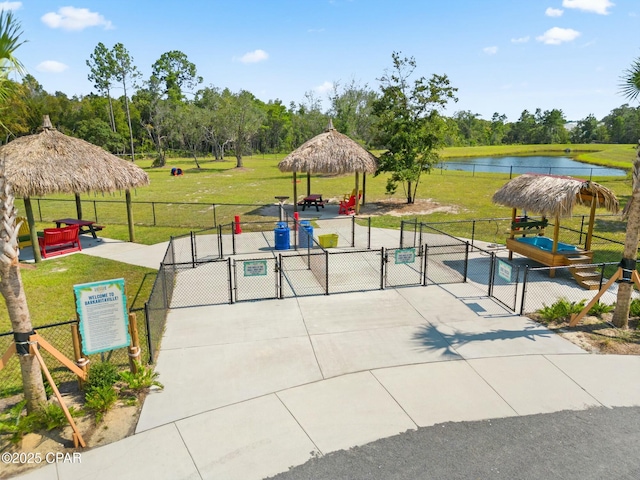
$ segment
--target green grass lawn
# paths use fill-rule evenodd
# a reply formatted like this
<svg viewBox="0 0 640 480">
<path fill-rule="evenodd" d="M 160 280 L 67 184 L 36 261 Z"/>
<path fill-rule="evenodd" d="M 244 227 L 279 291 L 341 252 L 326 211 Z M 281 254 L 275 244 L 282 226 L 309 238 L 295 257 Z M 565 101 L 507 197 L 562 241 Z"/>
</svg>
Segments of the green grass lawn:
<svg viewBox="0 0 640 480">
<path fill-rule="evenodd" d="M 256 206 L 275 203 L 275 195 L 293 195 L 291 173 L 280 172 L 276 166 L 285 154 L 248 156 L 244 158 L 244 169 L 235 169 L 235 158 L 217 162 L 211 158 L 199 159 L 202 169 L 197 169 L 193 160 L 186 158 L 169 158 L 164 168 L 151 168 L 151 159 L 136 162 L 149 173 L 151 184 L 147 187 L 136 189 L 133 193 L 135 221 L 140 225 L 136 227 L 136 241 L 149 244 L 167 240 L 171 236 L 181 235 L 193 229 L 210 227 L 215 223 L 229 223 L 239 214 L 244 222 L 264 219 Z M 475 173 L 450 170 L 443 172 L 435 168 L 431 173 L 423 176 L 418 191 L 417 199 L 431 199 L 440 203 L 456 207 L 457 214 L 437 213 L 428 216 L 430 220 L 485 218 L 510 215 L 508 209 L 491 204 L 492 194 L 508 180 L 508 174 Z M 632 145 L 590 145 L 528 145 L 446 148 L 441 153 L 442 158 L 522 154 L 563 153 L 566 148 L 578 153 L 578 160 L 606 166 L 630 169 L 636 152 Z M 117 239 L 128 240 L 123 193 L 118 192 L 112 195 L 83 195 L 83 217 L 95 219 L 106 227 L 101 235 Z M 355 187 L 354 175 L 318 175 L 312 175 L 311 187 L 312 193 L 322 193 L 325 199 L 336 201 Z M 43 221 L 37 228 L 51 226 L 51 219 L 75 215 L 75 204 L 71 196 L 57 195 L 35 204 L 36 217 L 42 216 Z M 366 202 L 374 202 L 392 199 L 402 201 L 404 197 L 401 187 L 393 197 L 385 193 L 387 175 L 366 176 Z M 630 192 L 630 183 L 626 178 L 602 177 L 593 179 L 610 188 L 625 202 Z M 298 195 L 306 194 L 306 175 L 302 174 L 298 176 Z M 379 225 L 398 224 L 397 217 L 375 219 Z M 169 171 L 174 167 L 180 167 L 186 175 L 172 178 Z M 19 212 L 24 212 L 22 204 L 18 201 Z"/>
<path fill-rule="evenodd" d="M 156 274 L 155 270 L 91 256 L 79 254 L 49 259 L 36 265 L 27 264 L 20 270 L 23 281 L 33 325 L 37 326 L 66 321 L 77 318 L 73 289 L 73 285 L 111 279 L 124 278 L 128 309 L 142 308 L 149 297 Z M 6 309 L 0 309 L 0 333 L 11 331 L 10 323 Z"/>
<path fill-rule="evenodd" d="M 222 205 L 215 207 L 218 223 L 232 221 L 234 215 L 240 214 L 243 221 L 262 218 L 256 205 L 275 203 L 275 195 L 292 195 L 292 174 L 278 171 L 277 165 L 284 154 L 244 157 L 244 169 L 235 169 L 235 160 L 216 161 L 209 159 L 200 160 L 202 170 L 196 170 L 193 160 L 184 158 L 168 159 L 165 168 L 151 168 L 151 159 L 137 162 L 149 173 L 151 185 L 133 192 L 134 202 L 160 202 L 153 211 L 150 204 L 141 203 L 135 205 L 134 218 L 152 224 L 154 215 L 159 226 L 136 225 L 136 240 L 141 243 L 152 244 L 213 224 L 213 204 L 254 204 L 250 206 Z M 78 254 L 42 262 L 34 270 L 26 269 L 22 271 L 34 325 L 74 318 L 72 284 L 124 277 L 127 283 L 129 301 L 133 300 L 136 291 L 141 288 L 137 298 L 139 307 L 147 299 L 151 283 L 149 277 L 150 270 Z M 508 174 L 472 173 L 452 170 L 443 173 L 437 170 L 423 176 L 416 198 L 427 199 L 451 207 L 456 213 L 440 212 L 417 216 L 420 221 L 435 222 L 510 217 L 510 209 L 492 204 L 491 197 L 508 179 Z M 514 146 L 455 148 L 445 149 L 442 157 L 541 153 L 572 148 L 604 165 L 630 168 L 636 152 L 632 145 L 554 145 L 550 146 Z M 95 212 L 92 200 L 101 200 L 96 205 L 99 223 L 104 225 L 103 236 L 128 241 L 123 194 L 117 193 L 113 195 L 83 195 L 85 218 L 91 218 Z M 311 191 L 322 193 L 325 198 L 337 200 L 354 188 L 354 175 L 312 175 Z M 59 201 L 33 202 L 37 217 L 41 212 L 45 221 L 38 223 L 38 229 L 52 226 L 51 219 L 75 215 L 75 204 L 71 196 L 51 196 Z M 367 177 L 366 202 L 403 201 L 402 190 L 391 197 L 385 193 L 386 175 Z M 624 205 L 628 199 L 631 189 L 629 178 L 617 177 L 593 178 L 614 191 Z M 625 224 L 618 217 L 599 221 L 597 229 L 623 240 Z M 401 220 L 396 216 L 385 215 L 373 218 L 372 226 L 398 228 Z M 488 242 L 504 238 L 503 227 L 492 227 L 493 231 L 485 235 Z M 306 193 L 306 175 L 299 175 L 298 193 Z M 186 175 L 172 178 L 171 167 L 181 167 Z M 8 328 L 7 312 L 0 312 L 0 332 L 3 324 Z M 588 214 L 588 209 L 580 207 L 575 210 L 575 216 Z M 184 206 L 177 202 L 191 202 L 196 205 Z M 21 202 L 17 202 L 20 213 L 24 211 Z M 569 218 L 563 224 L 572 223 Z"/>
</svg>

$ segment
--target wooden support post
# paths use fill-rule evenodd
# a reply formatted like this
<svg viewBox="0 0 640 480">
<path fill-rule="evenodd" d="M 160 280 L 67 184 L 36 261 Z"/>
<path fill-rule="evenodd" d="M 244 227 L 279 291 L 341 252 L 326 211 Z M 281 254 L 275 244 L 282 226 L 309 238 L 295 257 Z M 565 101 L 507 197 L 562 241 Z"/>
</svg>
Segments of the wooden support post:
<svg viewBox="0 0 640 480">
<path fill-rule="evenodd" d="M 622 269 L 618 268 L 616 272 L 607 282 L 587 305 L 583 309 L 580 313 L 571 315 L 569 326 L 572 327 L 576 326 L 579 322 L 597 302 L 602 295 L 608 290 L 615 281 L 622 277 Z M 634 271 L 634 276 L 632 277 L 637 286 L 640 288 L 638 276 L 636 271 Z"/>
<path fill-rule="evenodd" d="M 294 212 L 297 212 L 298 210 L 297 188 L 297 175 L 295 170 L 293 173 L 293 198 Z"/>
<path fill-rule="evenodd" d="M 45 349 L 61 363 L 70 370 L 83 380 L 87 380 L 87 375 L 85 371 L 84 371 L 60 352 L 43 338 L 38 334 L 36 333 L 30 336 L 30 342 L 37 342 L 39 346 Z"/>
<path fill-rule="evenodd" d="M 597 197 L 595 194 L 592 198 L 589 220 L 588 229 L 585 244 L 585 250 L 589 251 L 591 248 L 592 239 L 595 220 L 595 212 L 597 205 Z"/>
<path fill-rule="evenodd" d="M 517 209 L 513 207 L 512 212 L 511 222 L 510 235 L 510 239 L 514 239 L 515 236 L 514 231 L 513 225 L 515 222 L 517 213 Z M 513 256 L 513 251 L 509 249 L 508 260 L 512 260 Z"/>
<path fill-rule="evenodd" d="M 85 449 L 86 445 L 66 405 L 63 400 L 61 395 L 42 357 L 39 352 L 37 345 L 31 344 L 30 349 L 31 353 L 36 356 L 37 359 L 40 364 L 41 368 L 51 387 L 74 433 L 73 436 L 74 445 L 77 449 L 78 445 L 79 445 Z M 43 340 L 37 334 L 30 337 L 30 342 L 35 337 L 39 337 L 38 340 Z"/>
<path fill-rule="evenodd" d="M 128 349 L 129 351 L 129 359 L 130 369 L 133 374 L 137 373 L 137 367 L 136 362 L 139 362 L 139 358 L 141 353 L 139 342 L 139 338 L 138 334 L 136 317 L 135 313 L 129 313 L 129 329 L 131 340 L 131 344 Z"/>
<path fill-rule="evenodd" d="M 71 327 L 72 338 L 74 354 L 76 364 L 84 373 L 86 379 L 87 373 L 87 368 L 88 360 L 82 354 L 80 336 L 78 326 L 75 322 Z M 81 390 L 84 389 L 84 384 L 85 380 L 81 377 L 78 377 L 78 383 Z"/>
<path fill-rule="evenodd" d="M 11 357 L 12 355 L 16 353 L 16 350 L 15 343 L 12 342 L 9 346 L 0 360 L 0 371 L 4 368 Z"/>
</svg>

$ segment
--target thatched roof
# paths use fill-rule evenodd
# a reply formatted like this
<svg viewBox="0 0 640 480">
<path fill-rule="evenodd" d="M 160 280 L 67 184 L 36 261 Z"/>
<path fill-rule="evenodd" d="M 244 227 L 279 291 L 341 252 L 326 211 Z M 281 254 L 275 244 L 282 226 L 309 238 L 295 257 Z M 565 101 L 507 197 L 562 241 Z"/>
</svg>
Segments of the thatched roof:
<svg viewBox="0 0 640 480">
<path fill-rule="evenodd" d="M 41 196 L 54 193 L 110 192 L 148 185 L 149 181 L 148 175 L 139 167 L 131 162 L 121 159 L 99 147 L 77 138 L 67 136 L 52 128 L 47 116 L 41 133 L 17 138 L 0 148 L 0 161 L 5 163 L 5 176 L 12 186 L 14 194 L 18 196 Z"/>
<path fill-rule="evenodd" d="M 374 173 L 377 169 L 377 158 L 349 137 L 337 131 L 330 122 L 325 131 L 309 140 L 292 152 L 278 164 L 280 171 L 287 172 L 330 173 L 338 174 L 356 172 Z"/>
<path fill-rule="evenodd" d="M 521 208 L 529 212 L 541 214 L 547 216 L 566 216 L 571 215 L 575 204 L 591 205 L 592 198 L 595 196 L 598 207 L 602 207 L 611 212 L 617 212 L 619 208 L 619 203 L 614 193 L 598 183 L 564 176 L 525 174 L 511 180 L 495 193 L 492 199 L 494 203 L 500 204 L 513 208 Z"/>
</svg>

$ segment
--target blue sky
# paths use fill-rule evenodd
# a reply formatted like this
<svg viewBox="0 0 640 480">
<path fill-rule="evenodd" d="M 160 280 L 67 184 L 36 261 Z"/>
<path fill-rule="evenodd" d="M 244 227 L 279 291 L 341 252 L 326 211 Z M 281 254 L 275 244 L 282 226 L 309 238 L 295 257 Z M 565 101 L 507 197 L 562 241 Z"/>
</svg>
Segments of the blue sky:
<svg viewBox="0 0 640 480">
<path fill-rule="evenodd" d="M 0 1 L 0 8 L 14 10 L 28 42 L 17 51 L 17 56 L 50 94 L 60 90 L 70 96 L 92 93 L 86 61 L 99 41 L 110 47 L 121 41 L 146 79 L 150 76 L 151 66 L 165 51 L 180 50 L 195 64 L 206 85 L 248 90 L 264 101 L 302 102 L 309 91 L 325 101 L 335 81 L 343 85 L 353 81 L 377 90 L 380 76 L 391 66 L 391 52 L 398 51 L 417 60 L 417 75 L 447 74 L 453 86 L 458 88 L 458 103 L 449 105 L 445 114 L 467 109 L 489 120 L 494 112 L 503 113 L 514 122 L 523 110 L 561 108 L 568 120 L 578 120 L 592 114 L 600 118 L 627 101 L 619 93 L 620 76 L 640 54 L 640 3 L 636 0 L 188 0 L 180 1 L 159 0 L 65 1 Z"/>
</svg>

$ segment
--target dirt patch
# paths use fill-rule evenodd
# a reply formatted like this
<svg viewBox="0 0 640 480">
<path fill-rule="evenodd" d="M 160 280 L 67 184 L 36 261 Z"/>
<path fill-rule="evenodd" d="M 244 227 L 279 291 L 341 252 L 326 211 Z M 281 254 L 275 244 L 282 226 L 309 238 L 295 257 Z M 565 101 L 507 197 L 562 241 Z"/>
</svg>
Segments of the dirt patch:
<svg viewBox="0 0 640 480">
<path fill-rule="evenodd" d="M 569 327 L 569 321 L 553 322 L 545 322 L 537 314 L 529 315 L 532 319 L 547 326 L 551 330 L 587 351 L 592 353 L 628 355 L 640 355 L 640 323 L 638 318 L 629 319 L 629 329 L 617 329 L 611 322 L 612 313 L 602 314 L 602 318 L 587 315 L 576 327 Z"/>
<path fill-rule="evenodd" d="M 92 448 L 102 446 L 125 438 L 134 434 L 143 401 L 139 400 L 133 405 L 125 401 L 118 401 L 115 405 L 105 416 L 100 424 L 96 425 L 94 417 L 87 413 L 74 419 L 80 433 L 87 445 L 86 449 L 73 447 L 73 429 L 68 425 L 61 429 L 57 429 L 47 432 L 32 433 L 25 435 L 19 443 L 12 444 L 8 435 L 0 436 L 0 453 L 28 453 L 34 455 L 30 458 L 35 461 L 31 463 L 4 463 L 0 478 L 10 478 L 34 469 L 47 465 L 47 459 L 56 454 L 68 454 L 72 456 L 74 452 L 82 453 Z M 83 393 L 75 392 L 63 395 L 66 406 L 79 410 L 83 408 Z M 10 408 L 22 399 L 22 395 L 1 399 L 0 404 L 0 411 Z M 37 463 L 38 457 L 41 461 Z"/>
<path fill-rule="evenodd" d="M 459 206 L 442 204 L 431 199 L 416 199 L 413 204 L 407 204 L 406 201 L 397 199 L 391 199 L 369 203 L 362 206 L 360 210 L 361 215 L 367 216 L 380 215 L 402 216 L 411 215 L 426 215 L 438 212 L 443 212 L 455 214 L 460 212 Z"/>
</svg>

